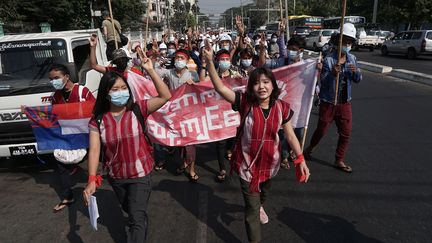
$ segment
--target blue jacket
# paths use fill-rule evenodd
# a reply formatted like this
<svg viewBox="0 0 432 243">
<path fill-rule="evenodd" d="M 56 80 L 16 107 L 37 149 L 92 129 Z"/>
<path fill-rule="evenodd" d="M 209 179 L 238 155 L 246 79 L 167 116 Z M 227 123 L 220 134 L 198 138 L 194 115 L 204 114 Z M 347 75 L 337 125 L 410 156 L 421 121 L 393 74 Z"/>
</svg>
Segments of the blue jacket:
<svg viewBox="0 0 432 243">
<path fill-rule="evenodd" d="M 325 102 L 334 103 L 335 96 L 336 76 L 333 75 L 332 70 L 333 66 L 337 63 L 338 58 L 337 55 L 338 55 L 337 51 L 332 51 L 334 52 L 330 53 L 324 58 L 323 63 L 320 82 L 320 91 L 319 96 L 321 100 Z M 348 92 L 347 97 L 347 101 L 350 101 L 352 99 L 351 94 L 351 90 L 352 82 L 359 83 L 362 79 L 361 70 L 357 68 L 357 72 L 354 73 L 349 70 L 348 64 L 353 64 L 357 67 L 357 61 L 355 56 L 349 53 L 347 55 L 347 60 L 340 74 L 340 81 L 347 75 L 347 90 Z"/>
</svg>

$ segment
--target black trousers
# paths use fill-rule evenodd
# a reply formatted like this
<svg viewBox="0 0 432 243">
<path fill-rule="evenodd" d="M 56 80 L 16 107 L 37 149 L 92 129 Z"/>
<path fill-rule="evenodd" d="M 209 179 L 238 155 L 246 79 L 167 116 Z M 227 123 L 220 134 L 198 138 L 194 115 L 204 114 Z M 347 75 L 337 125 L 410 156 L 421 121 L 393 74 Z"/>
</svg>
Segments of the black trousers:
<svg viewBox="0 0 432 243">
<path fill-rule="evenodd" d="M 75 164 L 64 164 L 60 162 L 56 161 L 56 170 L 59 175 L 61 184 L 60 182 L 61 187 L 60 192 L 61 200 L 72 200 L 74 196 L 73 197 L 72 187 L 71 172 L 79 165 Z"/>
<path fill-rule="evenodd" d="M 151 179 L 149 175 L 143 177 L 131 179 L 117 179 L 109 178 L 108 180 L 112 187 L 120 203 L 122 208 L 128 215 L 128 224 L 129 228 L 127 238 L 127 243 L 141 243 L 146 242 L 148 224 L 147 207 L 151 192 Z"/>
</svg>

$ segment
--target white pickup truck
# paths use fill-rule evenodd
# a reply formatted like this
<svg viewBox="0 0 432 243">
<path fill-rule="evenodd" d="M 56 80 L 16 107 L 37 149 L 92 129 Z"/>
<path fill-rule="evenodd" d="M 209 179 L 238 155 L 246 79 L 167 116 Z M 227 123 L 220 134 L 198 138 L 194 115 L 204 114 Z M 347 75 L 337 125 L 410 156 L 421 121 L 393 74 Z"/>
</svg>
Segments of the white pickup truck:
<svg viewBox="0 0 432 243">
<path fill-rule="evenodd" d="M 379 46 L 382 42 L 378 36 L 372 35 L 367 35 L 365 30 L 363 29 L 365 28 L 357 28 L 357 40 L 353 47 L 354 50 L 358 50 L 361 48 L 369 49 L 369 51 L 374 51 L 375 48 Z"/>
<path fill-rule="evenodd" d="M 101 75 L 97 72 L 91 69 L 89 61 L 89 38 L 93 32 L 99 35 L 99 44 L 97 48 L 97 63 L 107 63 L 105 52 L 105 43 L 100 32 L 96 29 L 91 30 L 83 30 L 43 33 L 8 35 L 0 37 L 0 158 L 43 153 L 48 151 L 38 151 L 30 125 L 26 117 L 21 111 L 20 106 L 37 106 L 50 104 L 53 90 L 48 78 L 48 71 L 51 63 L 60 63 L 66 65 L 71 73 L 71 79 L 87 87 L 96 95 Z"/>
</svg>

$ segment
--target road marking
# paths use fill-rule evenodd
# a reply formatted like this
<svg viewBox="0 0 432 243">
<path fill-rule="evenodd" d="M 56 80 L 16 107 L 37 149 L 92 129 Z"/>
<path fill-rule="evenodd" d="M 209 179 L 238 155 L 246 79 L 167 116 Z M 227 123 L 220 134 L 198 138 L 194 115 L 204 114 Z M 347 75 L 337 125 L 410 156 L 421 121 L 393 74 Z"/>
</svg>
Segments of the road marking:
<svg viewBox="0 0 432 243">
<path fill-rule="evenodd" d="M 204 191 L 200 191 L 198 197 L 199 195 L 198 208 L 198 224 L 196 236 L 196 242 L 199 243 L 205 243 L 207 239 L 207 223 L 208 203 L 208 192 Z"/>
</svg>

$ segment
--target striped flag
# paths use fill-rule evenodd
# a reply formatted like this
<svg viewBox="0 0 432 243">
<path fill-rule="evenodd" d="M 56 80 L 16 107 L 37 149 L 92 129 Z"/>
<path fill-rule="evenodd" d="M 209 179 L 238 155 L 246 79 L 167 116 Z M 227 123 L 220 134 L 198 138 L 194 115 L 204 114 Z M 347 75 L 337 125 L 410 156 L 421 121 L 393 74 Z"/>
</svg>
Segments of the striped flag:
<svg viewBox="0 0 432 243">
<path fill-rule="evenodd" d="M 88 124 L 92 114 L 92 110 L 95 102 L 83 102 L 79 103 L 74 103 L 53 105 L 34 107 L 25 107 L 25 113 L 31 124 L 37 142 L 38 150 L 49 150 L 60 149 L 71 150 L 75 149 L 88 148 L 89 144 L 89 136 Z"/>
</svg>

